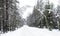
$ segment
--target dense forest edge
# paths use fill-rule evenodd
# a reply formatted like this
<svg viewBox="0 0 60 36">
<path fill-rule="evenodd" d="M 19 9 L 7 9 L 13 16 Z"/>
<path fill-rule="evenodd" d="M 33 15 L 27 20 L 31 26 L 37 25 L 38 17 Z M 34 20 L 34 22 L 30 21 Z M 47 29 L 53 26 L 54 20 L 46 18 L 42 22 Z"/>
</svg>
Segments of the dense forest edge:
<svg viewBox="0 0 60 36">
<path fill-rule="evenodd" d="M 31 15 L 27 17 L 26 20 L 22 18 L 22 14 L 21 16 L 22 12 L 22 9 L 19 9 L 17 5 L 18 3 L 19 5 L 19 1 L 15 0 L 0 0 L 0 29 L 1 33 L 6 33 L 4 32 L 13 31 L 17 29 L 15 28 L 19 28 L 23 26 L 24 25 L 27 25 L 31 27 L 44 28 L 46 28 L 50 30 L 51 32 L 53 29 L 57 29 L 60 30 L 60 5 L 57 5 L 57 7 L 54 7 L 54 4 L 49 2 L 49 0 L 45 1 L 41 0 L 37 0 L 37 4 L 35 5 L 33 9 L 33 13 L 31 14 L 29 14 Z M 25 24 L 25 23 L 26 23 L 27 24 Z"/>
</svg>

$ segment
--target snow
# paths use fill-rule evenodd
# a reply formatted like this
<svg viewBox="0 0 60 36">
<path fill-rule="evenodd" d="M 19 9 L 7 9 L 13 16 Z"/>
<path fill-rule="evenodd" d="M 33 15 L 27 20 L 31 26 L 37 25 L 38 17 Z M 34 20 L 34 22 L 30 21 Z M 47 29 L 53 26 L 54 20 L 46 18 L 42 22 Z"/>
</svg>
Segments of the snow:
<svg viewBox="0 0 60 36">
<path fill-rule="evenodd" d="M 14 31 L 3 34 L 0 35 L 3 36 L 60 36 L 60 31 L 56 30 L 50 31 L 49 30 L 44 28 L 44 29 L 37 28 L 33 27 L 30 27 L 26 25 L 24 25 L 24 26 Z"/>
</svg>

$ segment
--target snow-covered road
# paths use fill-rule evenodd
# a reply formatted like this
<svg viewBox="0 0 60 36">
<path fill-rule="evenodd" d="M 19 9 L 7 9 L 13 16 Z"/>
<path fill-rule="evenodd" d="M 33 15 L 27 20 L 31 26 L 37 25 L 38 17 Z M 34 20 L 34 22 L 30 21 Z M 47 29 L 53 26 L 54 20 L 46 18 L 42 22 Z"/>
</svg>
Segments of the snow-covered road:
<svg viewBox="0 0 60 36">
<path fill-rule="evenodd" d="M 24 26 L 12 32 L 4 33 L 6 34 L 1 34 L 1 36 L 60 36 L 60 31 L 56 30 L 50 31 L 47 29 L 41 29 L 33 27 L 30 27 L 26 25 L 24 25 Z"/>
</svg>

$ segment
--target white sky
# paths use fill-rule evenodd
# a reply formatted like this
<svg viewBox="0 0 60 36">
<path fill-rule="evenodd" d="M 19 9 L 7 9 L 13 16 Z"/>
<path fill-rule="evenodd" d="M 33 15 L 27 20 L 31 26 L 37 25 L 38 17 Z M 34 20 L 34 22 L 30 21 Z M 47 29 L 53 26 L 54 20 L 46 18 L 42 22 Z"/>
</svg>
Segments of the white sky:
<svg viewBox="0 0 60 36">
<path fill-rule="evenodd" d="M 59 4 L 59 0 L 49 0 L 49 1 L 54 3 L 55 7 Z"/>
<path fill-rule="evenodd" d="M 20 7 L 28 5 L 30 6 L 34 6 L 35 4 L 35 0 L 18 0 L 20 3 Z"/>
<path fill-rule="evenodd" d="M 28 6 L 32 6 L 30 7 L 26 7 L 26 9 L 23 13 L 23 18 L 25 18 L 31 13 L 32 13 L 33 8 L 36 3 L 36 0 L 17 0 L 20 2 L 19 6 L 21 7 L 25 6 L 24 7 L 28 5 Z M 59 0 L 49 0 L 49 1 L 54 3 L 55 7 L 59 4 Z"/>
<path fill-rule="evenodd" d="M 36 0 L 18 0 L 20 3 L 20 5 L 18 6 L 23 7 L 23 6 L 27 8 L 26 9 L 23 13 L 22 18 L 26 18 L 28 15 L 28 14 L 32 13 L 33 8 L 35 4 Z M 31 7 L 26 7 L 27 5 Z"/>
</svg>

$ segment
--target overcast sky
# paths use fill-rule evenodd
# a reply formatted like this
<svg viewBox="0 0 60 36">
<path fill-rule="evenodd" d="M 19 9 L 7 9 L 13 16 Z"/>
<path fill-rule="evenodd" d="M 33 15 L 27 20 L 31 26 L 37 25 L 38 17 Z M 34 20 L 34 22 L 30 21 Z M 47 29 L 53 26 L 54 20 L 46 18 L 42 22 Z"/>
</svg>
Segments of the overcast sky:
<svg viewBox="0 0 60 36">
<path fill-rule="evenodd" d="M 26 9 L 23 13 L 23 16 L 21 17 L 25 18 L 31 13 L 32 13 L 33 8 L 36 3 L 37 0 L 17 0 L 20 2 L 19 5 L 20 7 L 27 6 L 27 5 L 32 7 L 26 7 Z M 58 0 L 49 0 L 49 1 L 54 3 L 55 7 L 59 4 L 60 1 Z"/>
</svg>

